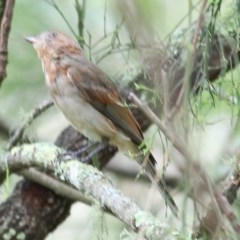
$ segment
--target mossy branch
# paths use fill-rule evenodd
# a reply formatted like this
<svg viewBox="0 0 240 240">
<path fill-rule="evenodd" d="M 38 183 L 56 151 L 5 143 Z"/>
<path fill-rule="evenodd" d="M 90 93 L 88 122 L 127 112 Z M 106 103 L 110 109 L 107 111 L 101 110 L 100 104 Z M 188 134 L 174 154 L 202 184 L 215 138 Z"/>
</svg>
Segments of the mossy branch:
<svg viewBox="0 0 240 240">
<path fill-rule="evenodd" d="M 110 209 L 112 213 L 133 229 L 136 232 L 142 235 L 147 239 L 175 239 L 176 233 L 175 229 L 170 228 L 164 224 L 162 224 L 149 213 L 141 210 L 132 200 L 125 196 L 122 192 L 115 188 L 111 181 L 95 168 L 89 165 L 83 164 L 76 159 L 69 159 L 66 161 L 62 158 L 63 150 L 52 144 L 46 143 L 36 143 L 34 144 L 25 144 L 21 146 L 15 147 L 7 153 L 3 153 L 0 162 L 0 175 L 5 173 L 8 167 L 11 170 L 29 167 L 35 167 L 46 170 L 51 173 L 57 178 L 65 182 L 81 192 L 86 197 L 94 201 L 98 201 L 102 206 Z"/>
</svg>

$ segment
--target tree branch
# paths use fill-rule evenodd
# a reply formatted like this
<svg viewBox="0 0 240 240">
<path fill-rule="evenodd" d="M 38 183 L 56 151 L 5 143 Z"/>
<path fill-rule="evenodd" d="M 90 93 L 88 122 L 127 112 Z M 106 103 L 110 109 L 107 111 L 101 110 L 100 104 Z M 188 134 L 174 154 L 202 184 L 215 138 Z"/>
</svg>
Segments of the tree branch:
<svg viewBox="0 0 240 240">
<path fill-rule="evenodd" d="M 72 189 L 69 185 L 67 190 L 68 192 L 70 187 L 71 194 L 67 198 L 63 197 L 65 190 L 63 189 L 58 189 L 58 194 L 55 193 L 56 188 L 61 187 L 61 184 L 54 185 L 55 183 L 52 179 L 48 183 L 49 177 L 46 179 L 42 181 L 43 185 L 47 184 L 53 191 L 49 190 L 48 188 L 31 181 L 24 179 L 17 185 L 12 194 L 0 207 L 0 226 L 4 226 L 4 232 L 6 232 L 10 229 L 16 229 L 15 235 L 11 236 L 10 240 L 15 240 L 19 231 L 25 234 L 25 240 L 30 240 L 34 239 L 38 240 L 42 240 L 52 231 L 68 217 L 70 208 L 73 202 L 72 197 L 76 194 L 71 191 L 78 191 L 77 198 L 81 195 L 79 191 Z M 72 127 L 67 127 L 60 135 L 56 141 L 56 144 L 70 151 L 74 151 L 84 146 L 91 144 L 84 136 L 76 132 Z M 94 161 L 89 163 L 95 164 L 101 169 L 111 158 L 117 150 L 116 147 L 110 146 L 110 145 L 98 152 L 98 156 L 99 162 Z M 32 170 L 25 169 L 27 170 L 22 170 L 25 176 L 29 177 L 33 180 L 37 182 L 41 181 L 43 179 L 38 178 L 38 174 L 33 176 Z M 34 203 L 41 203 L 41 209 L 39 212 L 39 206 Z M 10 215 L 8 211 L 14 211 L 14 215 Z M 3 173 L 2 180 L 6 177 Z M 20 220 L 19 221 L 15 221 L 15 217 Z M 56 213 L 58 209 L 60 213 Z M 42 229 L 38 227 L 42 225 Z M 53 218 L 54 215 L 58 216 Z"/>
<path fill-rule="evenodd" d="M 48 233 L 52 231 L 69 216 L 72 203 L 72 201 L 67 198 L 62 198 L 60 197 L 50 190 L 27 180 L 18 182 L 11 196 L 5 202 L 0 205 L 0 239 L 17 240 L 15 239 L 36 240 L 44 240 Z"/>
<path fill-rule="evenodd" d="M 240 235 L 240 223 L 238 223 L 237 218 L 230 205 L 234 200 L 233 196 L 237 197 L 236 196 L 236 184 L 239 188 L 239 172 L 235 171 L 234 178 L 232 177 L 230 178 L 235 180 L 233 181 L 229 181 L 228 184 L 228 191 L 220 193 L 216 186 L 212 183 L 208 175 L 205 171 L 200 164 L 200 159 L 196 159 L 193 154 L 190 153 L 186 147 L 188 145 L 183 143 L 182 139 L 177 136 L 176 134 L 172 134 L 170 130 L 165 127 L 164 123 L 152 112 L 150 108 L 139 99 L 135 94 L 131 93 L 130 96 L 133 101 L 146 115 L 151 121 L 155 123 L 168 139 L 185 158 L 191 169 L 193 176 L 198 175 L 201 177 L 206 188 L 210 194 L 212 200 L 207 209 L 208 209 L 203 219 L 201 219 L 198 229 L 194 232 L 193 237 L 198 238 L 206 235 L 211 236 L 215 233 L 217 227 L 221 226 L 221 214 L 225 215 L 229 221 L 236 233 Z M 232 188 L 234 182 L 234 191 L 229 192 Z M 225 195 L 229 197 L 227 199 Z"/>
<path fill-rule="evenodd" d="M 4 5 L 4 11 L 1 20 L 0 42 L 0 87 L 2 83 L 6 76 L 6 68 L 8 60 L 8 39 L 11 26 L 11 23 L 15 0 L 6 0 L 6 2 Z"/>
<path fill-rule="evenodd" d="M 11 137 L 7 146 L 7 150 L 9 150 L 14 146 L 15 146 L 20 139 L 21 139 L 23 134 L 25 130 L 34 120 L 36 118 L 43 112 L 47 109 L 53 105 L 53 104 L 52 100 L 49 100 L 45 101 L 38 106 L 31 112 L 26 120 L 22 125 L 22 126 L 15 131 L 12 137 Z"/>
<path fill-rule="evenodd" d="M 7 166 L 4 164 L 5 160 L 8 164 L 9 169 L 24 168 L 31 166 L 40 168 L 41 169 L 47 169 L 55 176 L 60 179 L 64 179 L 65 182 L 77 189 L 86 197 L 100 202 L 103 207 L 107 207 L 114 214 L 134 230 L 149 239 L 175 239 L 174 234 L 176 237 L 176 232 L 167 227 L 163 227 L 153 216 L 148 213 L 144 212 L 134 203 L 121 192 L 115 188 L 109 179 L 104 176 L 102 172 L 91 166 L 83 164 L 75 159 L 65 161 L 60 157 L 64 151 L 52 144 L 40 143 L 34 144 L 25 144 L 19 147 L 15 147 L 9 152 L 2 156 L 0 164 L 0 174 L 3 174 L 7 170 Z"/>
</svg>

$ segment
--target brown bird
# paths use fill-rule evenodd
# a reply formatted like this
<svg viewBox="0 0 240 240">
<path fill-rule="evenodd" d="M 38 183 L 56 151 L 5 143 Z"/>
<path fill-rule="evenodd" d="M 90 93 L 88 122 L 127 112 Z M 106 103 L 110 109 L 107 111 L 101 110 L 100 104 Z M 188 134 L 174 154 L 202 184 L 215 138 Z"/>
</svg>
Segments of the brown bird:
<svg viewBox="0 0 240 240">
<path fill-rule="evenodd" d="M 45 75 L 46 83 L 55 104 L 63 113 L 77 131 L 84 135 L 92 141 L 107 141 L 137 160 L 139 164 L 145 168 L 150 178 L 154 184 L 157 178 L 156 169 L 155 170 L 156 161 L 150 151 L 146 156 L 140 148 L 144 143 L 144 138 L 140 128 L 130 110 L 122 100 L 115 85 L 103 71 L 84 57 L 83 51 L 79 44 L 62 33 L 52 32 L 44 32 L 37 36 L 26 37 L 26 40 L 32 44 L 36 51 L 42 63 L 43 71 Z M 174 201 L 167 190 L 164 178 L 157 181 L 158 188 L 164 198 L 166 203 L 171 209 L 174 215 L 177 216 L 178 209 Z"/>
</svg>

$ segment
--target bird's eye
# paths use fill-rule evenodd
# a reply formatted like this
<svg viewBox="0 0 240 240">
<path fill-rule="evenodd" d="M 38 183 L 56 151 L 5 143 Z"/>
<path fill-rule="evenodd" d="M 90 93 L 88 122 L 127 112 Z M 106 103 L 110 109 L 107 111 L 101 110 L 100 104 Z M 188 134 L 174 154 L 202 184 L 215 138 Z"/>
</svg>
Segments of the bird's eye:
<svg viewBox="0 0 240 240">
<path fill-rule="evenodd" d="M 57 33 L 56 32 L 52 32 L 51 35 L 54 39 L 55 38 L 57 37 Z"/>
<path fill-rule="evenodd" d="M 60 56 L 56 54 L 53 54 L 52 58 L 55 62 L 56 61 L 60 60 Z"/>
</svg>

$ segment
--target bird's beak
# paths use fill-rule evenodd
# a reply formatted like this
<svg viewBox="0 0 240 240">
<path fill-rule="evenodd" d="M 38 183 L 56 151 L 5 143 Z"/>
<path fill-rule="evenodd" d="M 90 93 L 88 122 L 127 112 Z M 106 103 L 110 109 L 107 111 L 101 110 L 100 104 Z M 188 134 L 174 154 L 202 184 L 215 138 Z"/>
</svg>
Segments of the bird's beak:
<svg viewBox="0 0 240 240">
<path fill-rule="evenodd" d="M 32 36 L 26 36 L 25 39 L 27 41 L 32 44 L 33 44 L 37 41 L 36 37 Z"/>
</svg>

